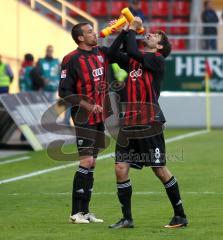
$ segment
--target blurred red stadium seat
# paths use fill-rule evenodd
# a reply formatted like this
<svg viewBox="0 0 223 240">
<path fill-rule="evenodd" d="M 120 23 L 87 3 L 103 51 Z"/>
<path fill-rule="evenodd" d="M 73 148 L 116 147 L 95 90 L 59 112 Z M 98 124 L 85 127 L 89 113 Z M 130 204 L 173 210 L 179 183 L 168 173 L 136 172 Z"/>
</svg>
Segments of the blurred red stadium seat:
<svg viewBox="0 0 223 240">
<path fill-rule="evenodd" d="M 171 39 L 170 41 L 172 45 L 172 50 L 186 50 L 187 46 L 186 45 L 186 40 L 184 39 Z"/>
<path fill-rule="evenodd" d="M 128 6 L 128 2 L 126 1 L 112 1 L 112 5 L 110 15 L 113 16 L 119 16 L 122 9 Z"/>
<path fill-rule="evenodd" d="M 149 16 L 149 4 L 148 0 L 144 0 L 142 1 L 141 2 L 141 10 L 146 18 L 147 17 Z"/>
<path fill-rule="evenodd" d="M 151 23 L 156 23 L 160 25 L 156 26 L 151 26 L 149 30 L 151 31 L 149 32 L 154 32 L 158 30 L 162 30 L 166 32 L 167 31 L 167 27 L 163 25 L 165 24 L 162 24 L 166 22 L 164 19 L 160 18 L 155 18 L 151 20 Z"/>
<path fill-rule="evenodd" d="M 44 14 L 50 19 L 53 21 L 59 23 L 57 24 L 61 24 L 61 19 L 56 16 L 53 12 L 49 12 L 49 13 Z"/>
<path fill-rule="evenodd" d="M 152 12 L 151 11 L 152 17 L 160 16 L 158 17 L 167 17 L 169 12 L 169 6 L 168 1 L 164 1 L 164 0 L 163 1 L 157 0 L 155 1 L 153 0 L 151 4 L 151 8 Z"/>
<path fill-rule="evenodd" d="M 47 17 L 54 21 L 56 21 L 56 16 L 53 12 L 49 12 L 45 14 Z"/>
<path fill-rule="evenodd" d="M 76 0 L 75 0 L 70 3 L 77 7 L 86 12 L 87 10 L 87 1 L 79 0 L 78 1 Z M 72 16 L 77 16 L 77 13 L 72 11 L 70 14 Z"/>
<path fill-rule="evenodd" d="M 186 26 L 179 26 L 175 25 L 177 26 L 170 27 L 170 34 L 188 34 L 189 32 L 189 28 Z M 177 24 L 178 23 L 188 23 L 188 21 L 184 19 L 173 19 L 171 23 Z"/>
<path fill-rule="evenodd" d="M 98 16 L 98 17 L 102 16 L 102 17 L 107 15 L 107 1 L 101 0 L 94 0 L 96 1 L 92 1 L 90 5 L 90 14 L 93 16 Z"/>
<path fill-rule="evenodd" d="M 190 2 L 186 1 L 174 1 L 173 6 L 173 13 L 172 13 L 174 17 L 178 16 L 179 17 L 186 17 L 190 15 Z"/>
</svg>

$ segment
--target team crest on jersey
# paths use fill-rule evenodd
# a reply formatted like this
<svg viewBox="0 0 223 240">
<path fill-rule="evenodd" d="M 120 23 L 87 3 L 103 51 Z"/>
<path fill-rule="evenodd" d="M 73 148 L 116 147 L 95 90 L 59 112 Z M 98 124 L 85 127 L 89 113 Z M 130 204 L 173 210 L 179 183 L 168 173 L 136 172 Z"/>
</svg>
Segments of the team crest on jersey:
<svg viewBox="0 0 223 240">
<path fill-rule="evenodd" d="M 104 63 L 104 58 L 100 55 L 97 56 L 99 61 L 102 63 Z"/>
<path fill-rule="evenodd" d="M 61 72 L 61 76 L 62 80 L 64 78 L 66 78 L 67 74 L 67 70 L 65 69 L 66 70 L 62 70 Z"/>
<path fill-rule="evenodd" d="M 79 139 L 78 141 L 78 145 L 81 146 L 83 145 L 83 139 Z"/>
</svg>

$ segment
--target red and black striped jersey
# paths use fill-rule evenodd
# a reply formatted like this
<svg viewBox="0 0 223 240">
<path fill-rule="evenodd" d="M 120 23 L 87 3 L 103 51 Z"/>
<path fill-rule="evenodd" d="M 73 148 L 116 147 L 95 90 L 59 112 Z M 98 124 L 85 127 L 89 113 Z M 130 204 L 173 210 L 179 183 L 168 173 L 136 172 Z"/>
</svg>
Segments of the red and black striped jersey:
<svg viewBox="0 0 223 240">
<path fill-rule="evenodd" d="M 161 84 L 163 79 L 164 73 L 164 57 L 158 52 L 140 52 L 137 47 L 136 40 L 136 35 L 134 31 L 130 30 L 128 33 L 123 31 L 120 34 L 116 39 L 111 46 L 109 50 L 110 54 L 113 54 L 121 68 L 125 69 L 128 73 L 128 77 L 125 83 L 125 97 L 126 99 L 124 103 L 122 103 L 122 116 L 121 123 L 125 125 L 142 125 L 151 124 L 155 122 L 159 122 L 164 123 L 165 119 L 163 114 L 159 106 L 158 100 L 160 95 Z M 125 40 L 127 44 L 127 53 L 124 53 L 119 50 L 121 45 Z"/>
<path fill-rule="evenodd" d="M 84 50 L 78 48 L 64 57 L 62 62 L 61 77 L 59 88 L 59 96 L 63 98 L 73 95 L 73 97 L 77 99 L 77 105 L 80 100 L 83 99 L 92 104 L 97 104 L 103 107 L 104 110 L 103 113 L 92 113 L 85 111 L 86 118 L 85 119 L 85 123 L 93 125 L 101 122 L 112 113 L 111 109 L 110 102 L 108 94 L 108 85 L 106 77 L 107 73 L 108 63 L 108 59 L 106 54 L 107 48 L 103 47 L 102 48 L 94 47 L 92 51 L 88 51 Z M 76 115 L 77 113 L 78 107 L 74 107 L 73 109 Z"/>
<path fill-rule="evenodd" d="M 142 62 L 137 61 L 132 58 L 129 59 L 129 72 L 128 77 L 125 83 L 126 95 L 126 99 L 124 119 L 124 125 L 143 125 L 150 124 L 157 120 L 162 122 L 164 119 L 159 118 L 163 115 L 160 111 L 158 100 L 160 93 L 161 82 L 163 78 L 163 65 L 164 63 L 162 57 L 159 53 L 144 53 L 143 55 L 144 61 Z"/>
</svg>

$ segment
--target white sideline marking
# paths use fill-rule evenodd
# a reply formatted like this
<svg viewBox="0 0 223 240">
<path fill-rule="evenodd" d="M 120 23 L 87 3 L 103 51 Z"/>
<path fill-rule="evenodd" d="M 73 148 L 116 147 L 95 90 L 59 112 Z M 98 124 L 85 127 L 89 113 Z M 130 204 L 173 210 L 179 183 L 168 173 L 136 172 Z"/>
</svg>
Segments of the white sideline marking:
<svg viewBox="0 0 223 240">
<path fill-rule="evenodd" d="M 56 171 L 62 169 L 68 168 L 79 164 L 79 162 L 75 162 L 75 163 L 66 164 L 59 166 L 46 169 L 33 172 L 27 174 L 12 178 L 1 180 L 0 183 L 1 184 L 12 182 L 35 176 L 40 175 L 51 172 Z M 112 157 L 112 154 L 110 153 L 98 157 L 97 160 L 98 161 L 102 160 L 106 158 Z"/>
<path fill-rule="evenodd" d="M 28 156 L 23 156 L 25 157 L 14 158 L 16 159 L 11 159 L 3 161 L 0 161 L 0 165 L 8 164 L 22 161 L 28 160 L 31 158 Z"/>
<path fill-rule="evenodd" d="M 203 134 L 210 132 L 207 130 L 201 130 L 199 131 L 188 133 L 174 137 L 170 138 L 165 141 L 167 143 L 169 143 L 177 141 L 191 137 L 197 136 Z"/>
<path fill-rule="evenodd" d="M 46 169 L 33 172 L 27 174 L 12 178 L 0 180 L 0 184 L 3 184 L 20 180 L 32 177 L 55 171 L 62 169 L 68 168 L 79 164 L 79 162 L 75 162 L 75 163 L 66 164 L 59 166 Z M 170 143 L 184 139 L 195 136 L 207 133 L 209 132 L 206 130 L 200 130 L 202 131 L 198 131 L 180 135 L 166 140 L 166 143 Z M 102 155 L 97 158 L 97 161 L 103 160 L 104 159 L 113 157 L 114 153 L 110 153 L 108 154 Z"/>
<path fill-rule="evenodd" d="M 162 91 L 160 95 L 164 97 L 189 97 L 193 96 L 198 97 L 206 97 L 206 93 L 204 92 L 187 92 L 189 91 L 182 92 L 178 91 L 174 92 L 170 91 Z M 209 94 L 212 96 L 221 96 L 223 95 L 220 91 L 219 93 L 217 92 L 215 93 L 213 92 Z"/>
</svg>

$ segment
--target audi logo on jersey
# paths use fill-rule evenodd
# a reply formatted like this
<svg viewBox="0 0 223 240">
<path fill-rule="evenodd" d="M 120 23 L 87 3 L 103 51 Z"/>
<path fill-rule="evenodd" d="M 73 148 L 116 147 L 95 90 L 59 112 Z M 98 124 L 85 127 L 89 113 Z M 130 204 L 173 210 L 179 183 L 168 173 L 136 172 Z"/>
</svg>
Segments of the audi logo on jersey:
<svg viewBox="0 0 223 240">
<path fill-rule="evenodd" d="M 104 67 L 102 67 L 100 68 L 94 69 L 92 72 L 93 77 L 95 78 L 94 81 L 98 81 L 100 76 L 102 76 L 104 72 Z"/>
<path fill-rule="evenodd" d="M 137 78 L 141 76 L 143 72 L 141 68 L 138 68 L 138 70 L 134 70 L 129 73 L 131 74 L 129 74 L 132 79 L 132 81 L 136 81 L 136 77 Z"/>
</svg>

